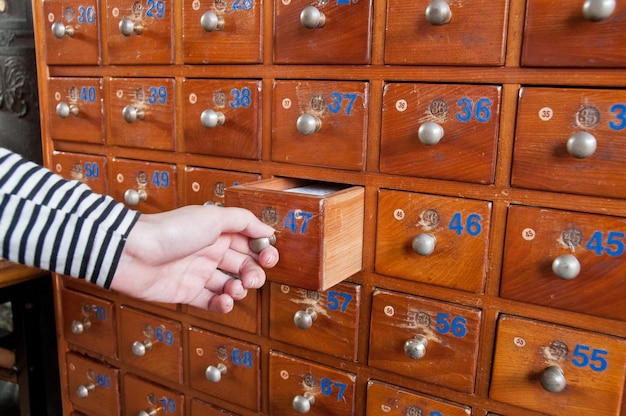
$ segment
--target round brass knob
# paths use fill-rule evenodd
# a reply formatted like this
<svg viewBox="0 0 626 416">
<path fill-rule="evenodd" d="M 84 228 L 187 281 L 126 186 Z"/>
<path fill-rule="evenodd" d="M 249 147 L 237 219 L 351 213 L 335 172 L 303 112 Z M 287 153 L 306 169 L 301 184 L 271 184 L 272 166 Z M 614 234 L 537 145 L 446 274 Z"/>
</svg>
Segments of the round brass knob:
<svg viewBox="0 0 626 416">
<path fill-rule="evenodd" d="M 134 22 L 129 18 L 123 18 L 119 23 L 119 29 L 121 33 L 125 36 L 130 36 L 134 34 L 138 35 L 142 33 L 144 27 L 138 22 Z"/>
<path fill-rule="evenodd" d="M 444 130 L 442 126 L 437 123 L 429 121 L 421 124 L 418 130 L 418 137 L 421 143 L 428 145 L 432 145 L 436 144 L 443 138 L 444 134 Z"/>
<path fill-rule="evenodd" d="M 66 25 L 61 22 L 57 22 L 52 23 L 51 29 L 54 36 L 59 39 L 63 38 L 64 36 L 73 37 L 75 32 L 73 27 L 69 25 L 66 26 Z"/>
<path fill-rule="evenodd" d="M 152 342 L 149 340 L 145 340 L 144 342 L 136 341 L 132 344 L 132 353 L 136 356 L 141 357 L 145 356 L 146 353 L 152 349 Z"/>
<path fill-rule="evenodd" d="M 145 112 L 141 109 L 134 108 L 132 105 L 128 105 L 123 108 L 122 113 L 123 119 L 128 123 L 132 123 L 136 121 L 137 120 L 143 120 L 145 116 Z"/>
<path fill-rule="evenodd" d="M 89 393 L 95 389 L 95 385 L 91 382 L 86 385 L 79 385 L 76 390 L 77 397 L 83 399 L 88 397 Z"/>
<path fill-rule="evenodd" d="M 596 22 L 603 21 L 609 19 L 615 10 L 616 4 L 616 0 L 586 0 L 582 7 L 582 13 L 584 18 L 589 21 Z"/>
<path fill-rule="evenodd" d="M 432 0 L 430 4 L 426 7 L 425 14 L 426 20 L 432 25 L 436 25 L 438 26 L 447 24 L 451 19 L 452 13 L 449 5 L 447 1 L 443 0 Z"/>
<path fill-rule="evenodd" d="M 412 359 L 420 359 L 424 357 L 426 353 L 426 349 L 428 344 L 428 338 L 421 334 L 417 334 L 413 338 L 406 341 L 404 345 L 404 351 L 407 356 Z"/>
<path fill-rule="evenodd" d="M 436 244 L 436 237 L 431 234 L 425 233 L 416 235 L 412 241 L 412 249 L 418 254 L 424 256 L 428 256 L 432 254 L 435 248 Z"/>
<path fill-rule="evenodd" d="M 553 260 L 552 265 L 552 269 L 555 274 L 559 277 L 566 280 L 570 280 L 576 278 L 580 272 L 581 267 L 579 261 L 574 255 L 570 254 L 565 254 L 559 256 Z"/>
<path fill-rule="evenodd" d="M 566 379 L 563 371 L 561 367 L 557 365 L 552 365 L 543 370 L 540 379 L 541 384 L 543 388 L 547 391 L 552 393 L 556 393 L 560 392 L 564 390 L 566 386 Z"/>
<path fill-rule="evenodd" d="M 273 246 L 276 242 L 276 237 L 274 233 L 269 237 L 263 237 L 249 240 L 249 244 L 250 248 L 254 253 L 259 253 L 263 250 L 271 245 Z"/>
<path fill-rule="evenodd" d="M 309 114 L 304 113 L 298 117 L 296 125 L 297 129 L 301 134 L 306 135 L 310 135 L 320 130 L 322 124 L 319 118 Z"/>
<path fill-rule="evenodd" d="M 125 203 L 131 206 L 135 206 L 147 199 L 147 195 L 146 191 L 142 189 L 138 190 L 132 189 L 127 189 L 124 194 L 124 199 Z"/>
<path fill-rule="evenodd" d="M 308 308 L 305 310 L 301 310 L 297 311 L 294 315 L 294 322 L 297 327 L 301 329 L 309 329 L 317 318 L 317 312 L 312 308 Z"/>
<path fill-rule="evenodd" d="M 579 132 L 572 135 L 568 140 L 566 145 L 568 153 L 574 157 L 582 159 L 587 158 L 594 154 L 597 146 L 597 142 L 595 138 L 592 134 L 585 132 Z"/>
<path fill-rule="evenodd" d="M 295 396 L 292 402 L 292 406 L 295 411 L 302 414 L 310 412 L 311 406 L 315 403 L 315 399 L 314 395 L 308 392 L 306 392 L 302 395 Z"/>
<path fill-rule="evenodd" d="M 215 14 L 214 12 L 208 11 L 203 14 L 201 18 L 201 26 L 204 30 L 208 32 L 217 31 L 222 31 L 224 27 L 224 18 Z"/>
<path fill-rule="evenodd" d="M 204 127 L 208 128 L 212 128 L 223 125 L 225 121 L 225 115 L 221 112 L 217 112 L 211 109 L 206 109 L 201 114 L 201 123 Z"/>
<path fill-rule="evenodd" d="M 310 29 L 322 28 L 325 24 L 325 17 L 324 13 L 317 8 L 313 6 L 308 6 L 303 9 L 300 15 L 300 21 L 303 27 Z"/>
<path fill-rule="evenodd" d="M 205 371 L 205 377 L 210 381 L 216 383 L 220 381 L 223 374 L 226 374 L 227 368 L 223 363 L 219 363 L 215 366 L 208 366 Z"/>
<path fill-rule="evenodd" d="M 60 102 L 56 107 L 56 112 L 58 116 L 64 119 L 68 117 L 70 114 L 74 116 L 78 116 L 79 110 L 77 106 L 72 104 L 70 105 L 64 102 Z"/>
</svg>

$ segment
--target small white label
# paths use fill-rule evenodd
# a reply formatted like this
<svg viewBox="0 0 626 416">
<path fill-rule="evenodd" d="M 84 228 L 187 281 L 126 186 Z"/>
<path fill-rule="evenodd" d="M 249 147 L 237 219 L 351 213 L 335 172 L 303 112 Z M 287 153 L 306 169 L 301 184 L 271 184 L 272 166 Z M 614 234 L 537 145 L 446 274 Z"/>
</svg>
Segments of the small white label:
<svg viewBox="0 0 626 416">
<path fill-rule="evenodd" d="M 58 162 L 55 166 L 56 171 L 59 173 L 62 171 L 62 165 L 59 163 Z"/>
<path fill-rule="evenodd" d="M 49 13 L 48 16 L 48 20 L 50 23 L 54 22 L 55 17 L 53 13 Z"/>
<path fill-rule="evenodd" d="M 282 101 L 282 107 L 287 110 L 291 108 L 292 104 L 292 102 L 290 98 L 284 98 Z"/>
<path fill-rule="evenodd" d="M 195 351 L 197 355 L 198 356 L 203 356 L 204 354 L 204 352 L 203 348 L 199 347 L 198 348 L 197 347 Z"/>
<path fill-rule="evenodd" d="M 280 289 L 282 293 L 286 294 L 290 292 L 290 286 L 284 284 L 280 286 Z"/>
<path fill-rule="evenodd" d="M 60 101 L 61 99 L 61 93 L 59 92 L 55 92 L 54 96 L 56 101 Z"/>
<path fill-rule="evenodd" d="M 124 178 L 123 174 L 119 173 L 118 175 L 117 173 L 116 179 L 118 183 L 122 183 L 124 182 Z"/>
<path fill-rule="evenodd" d="M 392 411 L 390 410 L 392 410 L 390 406 L 383 404 L 381 406 L 381 411 L 385 413 L 388 413 Z"/>
<path fill-rule="evenodd" d="M 192 190 L 195 192 L 199 192 L 201 187 L 200 188 L 200 184 L 197 182 L 193 182 L 192 185 Z"/>
<path fill-rule="evenodd" d="M 393 214 L 395 219 L 399 221 L 403 220 L 405 217 L 405 213 L 402 209 L 398 208 L 399 209 L 395 209 Z"/>
<path fill-rule="evenodd" d="M 285 380 L 289 379 L 289 372 L 286 370 L 281 370 L 280 373 L 280 377 Z"/>
<path fill-rule="evenodd" d="M 118 17 L 119 15 L 119 9 L 116 7 L 115 6 L 112 10 L 112 13 L 113 17 Z"/>
<path fill-rule="evenodd" d="M 395 106 L 397 111 L 402 112 L 406 111 L 408 107 L 408 105 L 407 101 L 403 99 L 399 99 L 398 101 L 397 99 Z"/>
<path fill-rule="evenodd" d="M 117 98 L 121 99 L 124 95 L 124 94 L 123 90 L 119 89 L 121 90 L 117 90 L 116 93 Z"/>
<path fill-rule="evenodd" d="M 553 116 L 553 110 L 549 107 L 544 107 L 540 109 L 538 114 L 539 118 L 543 121 L 549 121 Z"/>
<path fill-rule="evenodd" d="M 194 0 L 192 3 L 192 9 L 196 11 L 200 9 L 200 1 L 198 0 Z"/>
<path fill-rule="evenodd" d="M 291 2 L 291 0 L 282 0 L 282 4 L 286 6 L 290 4 Z"/>
<path fill-rule="evenodd" d="M 522 238 L 527 241 L 532 241 L 536 237 L 536 233 L 534 229 L 530 228 L 525 228 L 522 232 Z"/>
<path fill-rule="evenodd" d="M 391 305 L 387 305 L 384 307 L 384 311 L 385 315 L 390 316 L 394 316 L 395 312 L 395 310 L 393 306 Z"/>
<path fill-rule="evenodd" d="M 198 99 L 196 94 L 194 93 L 190 93 L 189 96 L 189 102 L 192 104 L 196 104 Z"/>
<path fill-rule="evenodd" d="M 524 338 L 520 337 L 515 337 L 513 341 L 516 346 L 521 348 L 526 346 L 526 342 Z"/>
</svg>

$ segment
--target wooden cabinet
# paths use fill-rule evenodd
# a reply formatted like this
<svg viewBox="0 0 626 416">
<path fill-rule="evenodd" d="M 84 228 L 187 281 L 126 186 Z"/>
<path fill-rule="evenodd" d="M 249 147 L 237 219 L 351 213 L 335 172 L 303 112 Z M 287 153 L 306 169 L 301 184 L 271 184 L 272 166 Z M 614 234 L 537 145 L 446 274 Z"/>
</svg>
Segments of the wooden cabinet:
<svg viewBox="0 0 626 416">
<path fill-rule="evenodd" d="M 149 397 L 175 400 L 177 411 L 194 416 L 323 415 L 476 415 L 524 416 L 584 414 L 626 416 L 624 400 L 626 231 L 626 103 L 624 3 L 616 0 L 415 0 L 347 0 L 308 2 L 301 0 L 120 0 L 84 1 L 34 0 L 44 163 L 60 176 L 81 181 L 143 213 L 155 213 L 194 203 L 245 207 L 277 230 L 275 244 L 282 256 L 277 267 L 267 271 L 268 283 L 223 315 L 188 306 L 147 303 L 62 276 L 54 276 L 64 412 L 91 415 L 148 412 L 162 403 Z M 98 388 L 96 373 L 109 376 L 111 389 Z M 85 400 L 75 396 L 78 384 L 90 391 Z M 108 406 L 89 407 L 93 396 Z"/>
</svg>

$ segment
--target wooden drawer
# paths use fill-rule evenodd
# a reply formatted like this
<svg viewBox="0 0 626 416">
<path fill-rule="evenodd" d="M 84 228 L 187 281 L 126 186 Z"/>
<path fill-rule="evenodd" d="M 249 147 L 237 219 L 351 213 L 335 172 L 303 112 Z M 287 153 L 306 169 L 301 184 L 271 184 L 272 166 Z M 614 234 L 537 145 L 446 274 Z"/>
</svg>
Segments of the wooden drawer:
<svg viewBox="0 0 626 416">
<path fill-rule="evenodd" d="M 470 393 L 474 391 L 475 378 L 481 318 L 481 311 L 474 308 L 376 289 L 373 294 L 370 328 L 369 353 L 368 365 L 426 382 L 463 392 Z"/>
<path fill-rule="evenodd" d="M 261 21 L 263 5 L 261 0 L 237 0 L 230 2 L 223 1 L 187 0 L 183 2 L 183 18 L 182 22 L 184 59 L 185 63 L 202 64 L 233 63 L 237 64 L 246 63 L 262 63 Z"/>
<path fill-rule="evenodd" d="M 65 340 L 70 344 L 74 344 L 108 357 L 117 357 L 116 327 L 115 323 L 114 304 L 107 300 L 71 290 L 62 289 L 63 327 Z"/>
<path fill-rule="evenodd" d="M 261 82 L 252 80 L 198 80 L 186 79 L 183 84 L 183 94 L 185 98 L 183 110 L 184 126 L 184 147 L 187 152 L 229 157 L 252 159 L 259 159 L 261 155 L 261 129 L 260 123 L 261 103 L 260 98 Z"/>
<path fill-rule="evenodd" d="M 383 104 L 380 168 L 381 172 L 430 178 L 487 184 L 493 183 L 498 136 L 501 86 L 393 83 L 385 86 Z"/>
<path fill-rule="evenodd" d="M 66 358 L 69 398 L 76 410 L 95 416 L 120 416 L 119 370 L 108 366 L 101 362 L 89 359 L 74 353 L 68 353 Z"/>
<path fill-rule="evenodd" d="M 104 143 L 104 135 L 103 104 L 102 81 L 100 78 L 50 78 L 48 82 L 49 95 L 48 112 L 48 123 L 50 136 L 54 140 L 64 140 L 94 143 Z"/>
<path fill-rule="evenodd" d="M 473 292 L 479 292 L 483 290 L 488 261 L 488 239 L 490 227 L 491 202 L 387 190 L 379 190 L 376 246 L 376 272 L 411 280 Z"/>
<path fill-rule="evenodd" d="M 226 187 L 257 181 L 261 179 L 261 174 L 210 169 L 190 166 L 186 166 L 184 173 L 184 205 L 202 205 L 207 204 L 224 205 L 224 199 Z"/>
<path fill-rule="evenodd" d="M 289 63 L 294 64 L 368 64 L 371 60 L 371 29 L 372 1 L 359 1 L 339 0 L 335 2 L 311 2 L 306 0 L 274 1 L 274 62 L 281 64 Z"/>
<path fill-rule="evenodd" d="M 626 340 L 505 315 L 499 318 L 490 395 L 493 399 L 551 415 L 572 414 L 619 415 L 624 384 L 624 371 L 626 352 Z"/>
<path fill-rule="evenodd" d="M 275 81 L 272 116 L 272 144 L 271 157 L 273 161 L 307 165 L 334 167 L 355 170 L 364 170 L 365 157 L 369 87 L 367 83 L 347 81 Z"/>
<path fill-rule="evenodd" d="M 99 16 L 100 6 L 98 0 L 44 0 L 43 5 L 43 10 L 47 25 L 44 31 L 45 43 L 45 58 L 48 65 L 97 65 L 101 64 L 100 47 L 100 20 Z"/>
<path fill-rule="evenodd" d="M 625 251 L 626 237 L 626 219 L 622 218 L 519 206 L 509 207 L 500 296 L 515 300 L 626 321 L 626 300 L 623 295 L 623 284 L 626 273 Z"/>
<path fill-rule="evenodd" d="M 54 172 L 67 179 L 80 181 L 86 184 L 96 193 L 107 194 L 107 165 L 105 157 L 96 155 L 60 152 L 56 151 L 52 153 L 52 164 Z"/>
<path fill-rule="evenodd" d="M 115 78 L 110 80 L 109 113 L 108 119 L 109 125 L 108 143 L 115 145 L 165 150 L 174 150 L 175 136 L 175 101 L 174 80 L 165 78 Z"/>
<path fill-rule="evenodd" d="M 418 416 L 422 415 L 437 416 L 467 416 L 472 414 L 471 408 L 469 407 L 420 394 L 402 389 L 398 387 L 374 380 L 370 380 L 367 385 L 367 405 L 366 416 L 402 416 L 413 415 Z"/>
<path fill-rule="evenodd" d="M 385 36 L 385 63 L 390 64 L 445 65 L 465 65 L 498 66 L 504 64 L 504 57 L 508 1 L 504 0 L 491 1 L 487 0 L 472 1 L 471 4 L 457 1 L 433 0 L 422 0 L 410 2 L 399 0 L 388 0 L 387 5 L 387 18 Z M 444 17 L 449 15 L 448 23 Z"/>
<path fill-rule="evenodd" d="M 218 312 L 212 312 L 207 310 L 189 306 L 186 310 L 189 314 L 208 321 L 235 328 L 252 333 L 258 334 L 260 330 L 260 321 L 261 317 L 260 306 L 261 296 L 257 290 L 248 289 L 247 296 L 243 299 L 235 302 L 232 310 L 226 314 Z"/>
<path fill-rule="evenodd" d="M 626 66 L 626 52 L 623 47 L 626 42 L 626 4 L 619 1 L 605 1 L 589 0 L 576 2 L 565 0 L 556 1 L 528 0 L 526 14 L 521 63 L 526 66 L 577 67 L 602 67 L 613 68 Z M 583 11 L 589 4 L 588 10 L 598 9 L 599 13 L 587 13 Z"/>
<path fill-rule="evenodd" d="M 283 415 L 299 413 L 306 413 L 313 416 L 344 415 L 354 415 L 356 375 L 310 362 L 275 351 L 271 351 L 269 359 L 269 379 L 270 415 Z"/>
<path fill-rule="evenodd" d="M 259 346 L 195 328 L 189 328 L 189 371 L 190 385 L 195 389 L 255 411 L 260 410 L 260 350 Z"/>
<path fill-rule="evenodd" d="M 250 210 L 262 220 L 276 229 L 276 247 L 280 253 L 280 261 L 275 267 L 266 271 L 267 277 L 269 281 L 312 290 L 325 290 L 342 281 L 361 270 L 362 260 L 364 210 L 364 191 L 363 187 L 314 182 L 297 179 L 277 178 L 226 188 L 225 201 L 227 206 L 241 207 Z"/>
<path fill-rule="evenodd" d="M 321 292 L 313 291 L 277 284 L 271 284 L 270 291 L 270 323 L 269 334 L 272 338 L 305 348 L 322 352 L 355 361 L 357 357 L 358 320 L 360 308 L 360 286 L 349 283 L 342 283 L 329 290 Z"/>
<path fill-rule="evenodd" d="M 626 149 L 623 145 L 623 131 L 626 126 L 624 115 L 626 111 L 626 91 L 610 90 L 531 88 L 521 89 L 519 102 L 512 174 L 512 186 L 560 192 L 621 198 L 626 198 L 626 177 L 623 173 L 626 162 Z"/>
<path fill-rule="evenodd" d="M 144 213 L 156 213 L 170 210 L 177 207 L 176 180 L 176 167 L 169 164 L 121 159 L 113 159 L 111 164 L 112 176 L 116 180 L 110 184 L 112 196 L 119 201 L 123 201 L 127 205 Z"/>
<path fill-rule="evenodd" d="M 136 310 L 123 305 L 120 309 L 120 358 L 125 363 L 172 382 L 182 383 L 182 358 L 181 323 L 144 312 Z"/>
<path fill-rule="evenodd" d="M 124 378 L 124 410 L 126 415 L 147 415 L 166 414 L 169 416 L 180 416 L 184 415 L 184 398 L 182 394 L 162 387 L 150 382 L 145 381 L 133 375 L 126 374 Z"/>
<path fill-rule="evenodd" d="M 173 36 L 174 32 L 173 17 L 173 0 L 105 0 L 107 13 L 106 17 L 108 64 L 125 64 L 148 65 L 173 63 Z"/>
<path fill-rule="evenodd" d="M 236 416 L 235 414 L 227 411 L 205 403 L 195 399 L 191 401 L 191 416 Z"/>
</svg>

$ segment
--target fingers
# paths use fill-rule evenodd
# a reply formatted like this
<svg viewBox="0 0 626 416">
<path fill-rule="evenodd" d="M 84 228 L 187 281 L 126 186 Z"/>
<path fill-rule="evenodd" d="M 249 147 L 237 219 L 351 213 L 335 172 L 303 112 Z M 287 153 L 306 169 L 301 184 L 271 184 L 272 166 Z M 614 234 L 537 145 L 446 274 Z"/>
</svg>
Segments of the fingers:
<svg viewBox="0 0 626 416">
<path fill-rule="evenodd" d="M 243 208 L 227 207 L 220 207 L 222 215 L 223 221 L 221 221 L 222 232 L 233 233 L 241 233 L 251 238 L 268 237 L 274 234 L 274 229 L 261 221 L 251 212 Z"/>
</svg>

